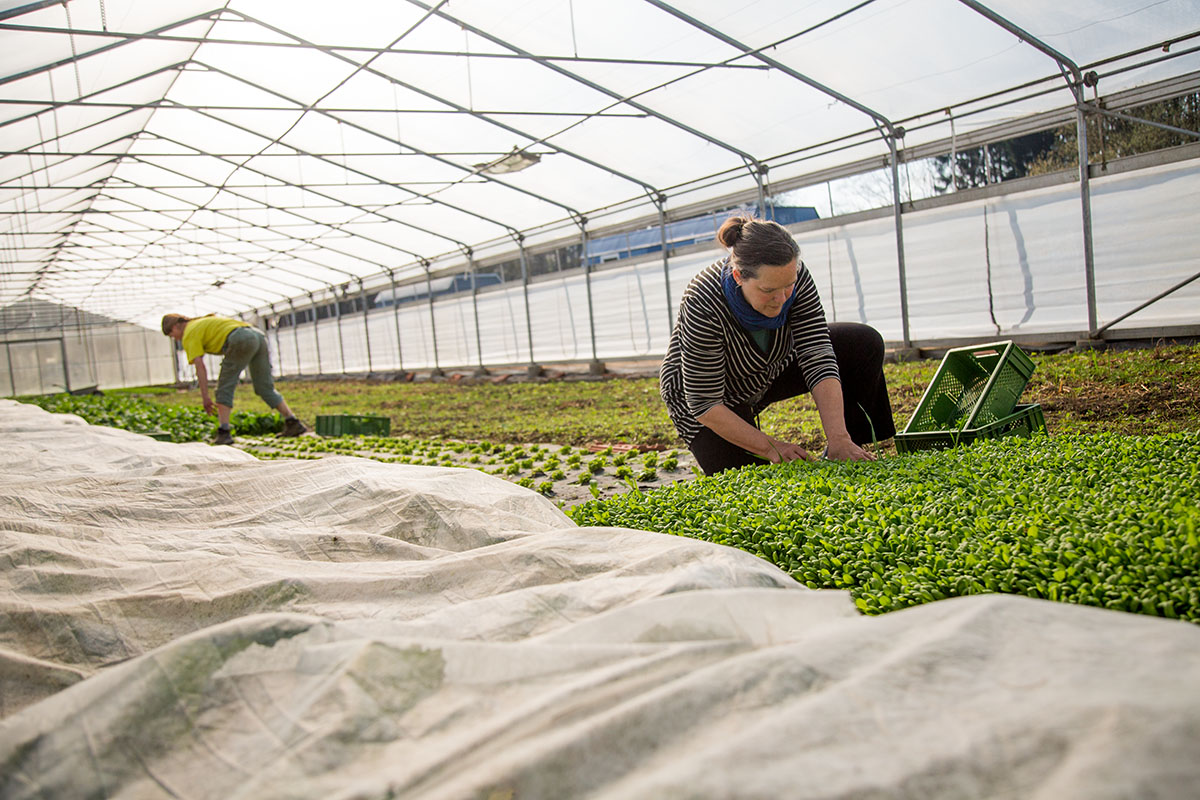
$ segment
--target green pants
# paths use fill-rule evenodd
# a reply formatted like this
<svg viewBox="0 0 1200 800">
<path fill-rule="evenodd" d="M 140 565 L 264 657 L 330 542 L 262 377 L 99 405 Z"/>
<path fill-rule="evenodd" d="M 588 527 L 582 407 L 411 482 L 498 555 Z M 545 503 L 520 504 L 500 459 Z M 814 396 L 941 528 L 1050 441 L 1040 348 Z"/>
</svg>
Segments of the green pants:
<svg viewBox="0 0 1200 800">
<path fill-rule="evenodd" d="M 266 336 L 253 327 L 240 327 L 229 333 L 222 349 L 223 358 L 220 369 L 215 396 L 216 403 L 232 408 L 235 389 L 243 371 L 248 367 L 255 393 L 273 410 L 283 402 L 283 397 L 275 390 Z"/>
</svg>

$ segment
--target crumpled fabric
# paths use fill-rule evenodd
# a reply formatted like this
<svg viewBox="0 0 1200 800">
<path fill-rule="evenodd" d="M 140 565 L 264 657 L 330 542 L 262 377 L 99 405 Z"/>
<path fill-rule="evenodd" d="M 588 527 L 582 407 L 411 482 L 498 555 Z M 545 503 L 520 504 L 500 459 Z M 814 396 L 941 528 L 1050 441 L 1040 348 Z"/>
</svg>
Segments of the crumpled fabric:
<svg viewBox="0 0 1200 800">
<path fill-rule="evenodd" d="M 861 617 L 845 592 L 807 590 L 772 565 L 741 551 L 682 537 L 621 529 L 577 527 L 545 497 L 478 471 L 384 464 L 356 458 L 261 462 L 233 448 L 170 444 L 0 400 L 0 749 L 0 797 L 9 798 L 733 798 L 1182 798 L 1200 795 L 1200 630 L 1188 623 L 1002 595 L 955 598 L 877 617 Z"/>
</svg>

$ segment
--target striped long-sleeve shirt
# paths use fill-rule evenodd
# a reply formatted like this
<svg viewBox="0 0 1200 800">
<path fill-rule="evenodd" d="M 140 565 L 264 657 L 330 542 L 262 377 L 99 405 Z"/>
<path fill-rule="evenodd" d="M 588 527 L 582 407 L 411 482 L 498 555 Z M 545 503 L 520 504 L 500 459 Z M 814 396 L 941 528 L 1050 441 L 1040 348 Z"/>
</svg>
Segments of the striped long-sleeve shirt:
<svg viewBox="0 0 1200 800">
<path fill-rule="evenodd" d="M 815 283 L 803 263 L 799 264 L 794 300 L 785 325 L 771 332 L 768 351 L 761 350 L 749 332 L 738 322 L 728 304 L 722 288 L 722 273 L 728 259 L 723 259 L 704 269 L 690 282 L 681 299 L 678 317 L 660 371 L 660 392 L 674 425 L 685 442 L 689 444 L 703 427 L 696 418 L 716 406 L 755 405 L 782 371 L 797 360 L 809 388 L 825 379 L 839 375 L 826 321 Z"/>
</svg>

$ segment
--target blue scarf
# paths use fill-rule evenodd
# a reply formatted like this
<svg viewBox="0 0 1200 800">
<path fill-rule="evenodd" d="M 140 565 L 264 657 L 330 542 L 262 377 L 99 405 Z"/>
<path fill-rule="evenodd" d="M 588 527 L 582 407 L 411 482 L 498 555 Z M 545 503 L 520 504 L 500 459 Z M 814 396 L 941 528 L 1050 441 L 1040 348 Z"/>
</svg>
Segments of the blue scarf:
<svg viewBox="0 0 1200 800">
<path fill-rule="evenodd" d="M 742 327 L 750 331 L 779 329 L 786 323 L 788 314 L 796 295 L 794 289 L 777 316 L 768 317 L 755 310 L 745 298 L 741 288 L 733 277 L 731 264 L 727 261 L 722 272 L 721 282 L 725 297 L 732 312 Z"/>
</svg>

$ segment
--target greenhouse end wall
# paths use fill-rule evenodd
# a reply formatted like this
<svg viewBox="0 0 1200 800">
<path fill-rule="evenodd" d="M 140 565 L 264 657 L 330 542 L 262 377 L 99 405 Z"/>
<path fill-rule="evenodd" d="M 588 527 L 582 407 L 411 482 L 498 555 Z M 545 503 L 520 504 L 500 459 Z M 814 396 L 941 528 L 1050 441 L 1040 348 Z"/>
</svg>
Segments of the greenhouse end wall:
<svg viewBox="0 0 1200 800">
<path fill-rule="evenodd" d="M 81 392 L 173 383 L 176 378 L 171 342 L 158 331 L 127 324 L 30 331 L 11 331 L 0 337 L 0 396 L 8 397 L 51 394 L 61 392 Z"/>
</svg>

